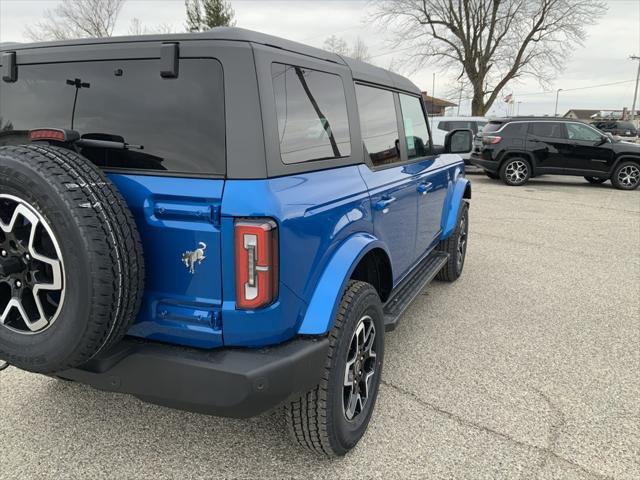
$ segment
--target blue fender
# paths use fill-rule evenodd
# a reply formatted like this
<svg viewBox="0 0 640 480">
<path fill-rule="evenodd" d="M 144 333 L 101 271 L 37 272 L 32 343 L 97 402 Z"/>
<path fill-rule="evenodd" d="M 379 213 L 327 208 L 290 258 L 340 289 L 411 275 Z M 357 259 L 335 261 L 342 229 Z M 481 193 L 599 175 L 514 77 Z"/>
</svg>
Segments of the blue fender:
<svg viewBox="0 0 640 480">
<path fill-rule="evenodd" d="M 376 248 L 381 248 L 389 255 L 388 250 L 384 244 L 371 234 L 361 232 L 352 235 L 344 241 L 332 257 L 319 280 L 306 311 L 298 332 L 301 335 L 324 335 L 331 329 L 342 294 L 352 274 L 359 262 L 367 253 Z"/>
<path fill-rule="evenodd" d="M 471 198 L 471 184 L 469 180 L 462 176 L 458 176 L 450 193 L 446 202 L 442 218 L 442 229 L 441 240 L 448 238 L 455 229 L 458 219 L 458 215 L 463 198 Z"/>
</svg>

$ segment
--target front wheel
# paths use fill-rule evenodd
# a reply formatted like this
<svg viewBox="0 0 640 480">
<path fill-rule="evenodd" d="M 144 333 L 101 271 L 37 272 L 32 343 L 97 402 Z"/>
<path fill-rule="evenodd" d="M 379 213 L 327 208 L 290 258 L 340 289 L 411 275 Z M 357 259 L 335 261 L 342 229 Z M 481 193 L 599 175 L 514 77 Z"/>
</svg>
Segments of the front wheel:
<svg viewBox="0 0 640 480">
<path fill-rule="evenodd" d="M 505 184 L 512 186 L 521 186 L 528 182 L 528 181 L 531 176 L 531 167 L 527 159 L 515 157 L 506 160 L 503 164 L 500 170 L 500 176 Z"/>
<path fill-rule="evenodd" d="M 631 161 L 622 161 L 616 168 L 611 178 L 611 182 L 615 188 L 625 190 L 635 190 L 640 184 L 640 165 Z"/>
<path fill-rule="evenodd" d="M 359 281 L 350 281 L 343 295 L 334 324 L 329 334 L 330 348 L 326 361 L 324 375 L 319 385 L 284 407 L 289 432 L 295 442 L 310 450 L 331 457 L 344 455 L 356 445 L 366 431 L 375 405 L 381 377 L 384 355 L 384 323 L 381 303 L 377 292 L 370 284 Z"/>
<path fill-rule="evenodd" d="M 436 279 L 444 281 L 453 282 L 459 278 L 463 269 L 466 256 L 469 222 L 469 204 L 464 200 L 461 206 L 457 225 L 454 231 L 447 239 L 442 241 L 438 249 L 449 254 L 449 259 L 440 272 L 437 274 Z"/>
</svg>

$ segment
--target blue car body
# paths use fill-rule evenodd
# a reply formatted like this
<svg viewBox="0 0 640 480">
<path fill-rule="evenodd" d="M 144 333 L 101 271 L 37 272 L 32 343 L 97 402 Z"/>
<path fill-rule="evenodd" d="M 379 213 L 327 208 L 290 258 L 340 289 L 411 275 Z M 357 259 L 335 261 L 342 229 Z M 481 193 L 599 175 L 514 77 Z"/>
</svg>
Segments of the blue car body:
<svg viewBox="0 0 640 480">
<path fill-rule="evenodd" d="M 433 145 L 420 89 L 406 78 L 361 62 L 288 41 L 240 29 L 222 28 L 205 33 L 71 41 L 0 48 L 0 119 L 8 124 L 0 130 L 0 146 L 27 143 L 32 129 L 69 129 L 86 142 L 71 148 L 102 169 L 121 194 L 134 217 L 143 246 L 146 275 L 142 306 L 127 336 L 113 350 L 92 358 L 90 364 L 59 373 L 64 377 L 114 391 L 129 393 L 156 403 L 215 414 L 241 417 L 254 415 L 318 384 L 322 374 L 336 311 L 350 279 L 371 282 L 384 307 L 456 230 L 463 204 L 472 197 L 462 158 L 454 153 L 470 150 L 471 131 L 466 145 L 453 146 L 458 131 L 450 132 L 444 146 Z M 236 295 L 250 290 L 239 282 L 248 248 L 238 243 L 238 225 L 259 220 L 272 230 L 272 264 L 258 265 L 246 275 L 263 275 L 271 280 L 269 301 L 249 309 Z M 439 261 L 446 261 L 448 254 L 440 252 Z"/>
</svg>

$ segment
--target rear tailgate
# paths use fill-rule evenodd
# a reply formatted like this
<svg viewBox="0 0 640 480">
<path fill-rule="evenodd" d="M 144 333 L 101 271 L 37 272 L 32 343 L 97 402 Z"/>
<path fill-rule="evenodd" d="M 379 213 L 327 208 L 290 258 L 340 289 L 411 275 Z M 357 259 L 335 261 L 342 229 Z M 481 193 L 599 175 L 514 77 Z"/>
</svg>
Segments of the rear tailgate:
<svg viewBox="0 0 640 480">
<path fill-rule="evenodd" d="M 143 305 L 137 320 L 129 332 L 130 335 L 204 348 L 210 348 L 222 345 L 221 303 L 222 299 L 220 208 L 224 183 L 222 179 L 196 179 L 156 177 L 136 175 L 110 174 L 111 179 L 121 192 L 134 215 L 143 243 L 147 276 Z"/>
</svg>

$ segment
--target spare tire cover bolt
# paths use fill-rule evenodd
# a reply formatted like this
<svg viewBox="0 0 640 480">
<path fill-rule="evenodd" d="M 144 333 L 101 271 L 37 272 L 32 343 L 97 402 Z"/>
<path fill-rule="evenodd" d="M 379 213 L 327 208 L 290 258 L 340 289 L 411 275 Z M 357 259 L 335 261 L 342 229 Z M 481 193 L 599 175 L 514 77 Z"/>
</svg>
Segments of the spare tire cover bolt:
<svg viewBox="0 0 640 480">
<path fill-rule="evenodd" d="M 7 256 L 7 251 L 3 250 L 0 252 L 0 256 L 5 257 Z"/>
<path fill-rule="evenodd" d="M 29 253 L 26 253 L 25 255 L 25 259 L 29 261 L 30 259 L 31 261 L 31 257 Z"/>
<path fill-rule="evenodd" d="M 22 286 L 22 282 L 18 280 L 17 282 L 16 280 L 16 284 L 15 284 L 17 288 L 21 288 Z"/>
</svg>

